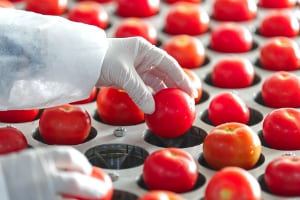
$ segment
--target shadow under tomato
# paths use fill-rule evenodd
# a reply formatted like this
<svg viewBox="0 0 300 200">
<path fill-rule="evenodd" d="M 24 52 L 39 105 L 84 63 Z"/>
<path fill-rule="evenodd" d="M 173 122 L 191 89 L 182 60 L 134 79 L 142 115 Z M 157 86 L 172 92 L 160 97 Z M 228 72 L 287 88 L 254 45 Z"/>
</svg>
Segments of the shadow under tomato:
<svg viewBox="0 0 300 200">
<path fill-rule="evenodd" d="M 138 196 L 132 193 L 126 191 L 118 190 L 115 189 L 113 193 L 113 195 L 112 200 L 134 200 L 138 199 Z"/>
</svg>

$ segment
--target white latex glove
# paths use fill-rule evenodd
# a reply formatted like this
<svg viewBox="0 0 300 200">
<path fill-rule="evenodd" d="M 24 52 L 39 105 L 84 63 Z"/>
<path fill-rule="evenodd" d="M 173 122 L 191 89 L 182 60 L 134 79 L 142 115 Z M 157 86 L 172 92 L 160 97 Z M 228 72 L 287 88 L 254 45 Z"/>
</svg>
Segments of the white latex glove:
<svg viewBox="0 0 300 200">
<path fill-rule="evenodd" d="M 51 146 L 53 147 L 30 149 L 32 150 L 26 150 L 16 154 L 11 154 L 7 156 L 0 157 L 0 199 L 17 200 L 58 200 L 65 199 L 59 194 L 69 194 L 73 196 L 89 198 L 101 198 L 103 194 L 108 190 L 102 182 L 89 176 L 92 170 L 92 167 L 84 155 L 74 148 L 61 146 L 57 147 Z"/>
<path fill-rule="evenodd" d="M 169 55 L 163 50 L 151 44 L 141 37 L 133 37 L 131 38 L 108 38 L 109 46 L 102 65 L 101 74 L 97 84 L 97 86 L 106 86 L 120 88 L 126 90 L 131 98 L 145 113 L 153 113 L 155 108 L 154 100 L 152 94 L 166 87 L 177 87 L 182 89 L 192 96 L 197 96 L 197 90 L 192 85 L 187 76 L 174 58 Z"/>
</svg>

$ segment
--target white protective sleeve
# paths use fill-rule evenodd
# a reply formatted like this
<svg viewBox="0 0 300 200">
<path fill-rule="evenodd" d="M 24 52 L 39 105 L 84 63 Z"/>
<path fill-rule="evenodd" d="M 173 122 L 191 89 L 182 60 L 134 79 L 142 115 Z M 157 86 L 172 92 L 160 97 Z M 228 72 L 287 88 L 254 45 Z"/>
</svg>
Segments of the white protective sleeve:
<svg viewBox="0 0 300 200">
<path fill-rule="evenodd" d="M 108 45 L 105 33 L 102 29 L 81 23 L 72 22 L 62 17 L 41 15 L 36 13 L 19 10 L 0 8 L 0 96 L 0 110 L 17 109 L 44 108 L 67 103 L 87 98 L 95 85 L 100 75 L 101 67 Z"/>
</svg>

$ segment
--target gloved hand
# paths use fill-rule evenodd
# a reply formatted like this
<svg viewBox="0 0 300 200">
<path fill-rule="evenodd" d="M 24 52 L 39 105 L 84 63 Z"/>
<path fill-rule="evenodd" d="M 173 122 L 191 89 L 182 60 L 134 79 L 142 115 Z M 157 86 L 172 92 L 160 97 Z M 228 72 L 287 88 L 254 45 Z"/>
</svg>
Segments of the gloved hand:
<svg viewBox="0 0 300 200">
<path fill-rule="evenodd" d="M 90 198 L 101 198 L 106 193 L 107 189 L 101 181 L 89 176 L 92 170 L 92 167 L 86 158 L 77 150 L 71 147 L 66 147 L 60 146 L 58 147 L 50 147 L 44 148 L 40 147 L 35 149 L 27 150 L 18 153 L 0 157 L 0 199 L 19 200 L 60 200 L 65 198 L 60 195 L 63 194 L 67 194 L 71 196 Z M 7 189 L 3 191 L 3 182 Z M 5 198 L 5 193 L 7 194 L 8 198 Z"/>
<path fill-rule="evenodd" d="M 150 114 L 154 112 L 155 106 L 154 100 L 152 94 L 166 87 L 179 87 L 195 98 L 197 91 L 192 85 L 190 81 L 175 59 L 170 56 L 163 50 L 151 44 L 141 37 L 133 37 L 131 38 L 109 38 L 108 40 L 109 46 L 103 62 L 100 77 L 96 85 L 98 86 L 106 86 L 120 88 L 126 90 L 129 95 L 136 104 L 146 113 Z"/>
</svg>

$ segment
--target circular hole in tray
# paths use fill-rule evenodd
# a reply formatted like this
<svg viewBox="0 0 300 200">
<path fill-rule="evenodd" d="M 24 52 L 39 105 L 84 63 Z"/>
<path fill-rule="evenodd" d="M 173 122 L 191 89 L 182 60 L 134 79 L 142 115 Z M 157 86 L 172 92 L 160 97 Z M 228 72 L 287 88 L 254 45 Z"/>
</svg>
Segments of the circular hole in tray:
<svg viewBox="0 0 300 200">
<path fill-rule="evenodd" d="M 208 49 L 215 52 L 220 53 L 229 54 L 227 53 L 233 54 L 231 53 L 239 54 L 248 53 L 246 52 L 227 52 L 217 51 L 211 48 L 210 44 L 207 45 L 207 49 Z M 257 41 L 253 41 L 252 48 L 247 52 L 255 51 L 257 48 L 258 50 L 259 44 Z"/>
<path fill-rule="evenodd" d="M 250 119 L 247 125 L 252 126 L 257 124 L 263 120 L 263 114 L 259 111 L 252 108 L 248 108 L 250 109 Z M 208 110 L 206 109 L 200 117 L 201 120 L 206 123 L 210 125 L 214 126 L 208 116 Z"/>
<path fill-rule="evenodd" d="M 205 176 L 200 173 L 198 174 L 198 178 L 194 187 L 191 191 L 195 190 L 201 187 L 205 184 L 206 180 Z M 149 190 L 149 189 L 146 185 L 143 179 L 143 177 L 144 176 L 140 175 L 137 181 L 137 185 L 145 190 Z"/>
<path fill-rule="evenodd" d="M 45 144 L 46 144 L 48 143 L 44 141 L 40 134 L 39 129 L 40 128 L 35 128 L 37 129 L 33 132 L 32 136 L 34 139 L 39 141 Z M 83 143 L 87 142 L 91 140 L 97 136 L 97 132 L 96 128 L 92 127 L 91 126 L 91 130 L 89 135 L 85 141 Z"/>
<path fill-rule="evenodd" d="M 202 95 L 200 101 L 195 104 L 198 105 L 208 100 L 210 96 L 209 97 L 209 93 L 205 90 L 203 88 L 202 93 Z"/>
<path fill-rule="evenodd" d="M 211 73 L 209 73 L 205 76 L 204 81 L 204 82 L 208 84 L 209 85 L 216 87 L 218 87 L 214 85 L 211 77 Z M 260 75 L 259 75 L 256 73 L 255 72 L 253 83 L 250 85 L 252 86 L 256 85 L 261 82 L 261 78 Z M 231 88 L 231 89 L 235 89 L 235 88 Z M 241 89 L 239 88 L 237 88 L 237 89 Z M 224 89 L 226 89 L 225 87 Z"/>
<path fill-rule="evenodd" d="M 206 161 L 203 155 L 203 153 L 201 153 L 198 159 L 198 163 L 207 168 L 212 170 L 216 170 L 212 168 L 211 168 L 207 162 Z M 262 165 L 265 161 L 265 156 L 262 154 L 261 154 L 257 162 L 251 169 L 257 168 L 258 167 Z"/>
<path fill-rule="evenodd" d="M 257 179 L 262 191 L 266 192 L 270 194 L 272 194 L 267 187 L 264 180 L 264 174 L 260 175 Z"/>
<path fill-rule="evenodd" d="M 91 148 L 86 151 L 85 155 L 88 159 L 92 165 L 107 169 L 126 169 L 131 168 L 142 165 L 144 161 L 149 154 L 146 150 L 140 147 L 126 144 L 102 144 L 104 145 L 99 145 Z"/>
<path fill-rule="evenodd" d="M 202 144 L 204 139 L 207 135 L 206 131 L 198 127 L 194 126 L 192 126 L 186 133 L 178 137 L 174 138 L 163 138 L 158 136 L 148 129 L 145 134 L 144 139 L 147 142 L 153 145 L 161 147 L 171 147 L 184 148 L 191 147 Z"/>
<path fill-rule="evenodd" d="M 134 200 L 138 199 L 138 196 L 132 193 L 120 190 L 114 190 L 112 200 Z"/>
</svg>

